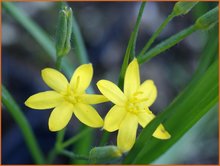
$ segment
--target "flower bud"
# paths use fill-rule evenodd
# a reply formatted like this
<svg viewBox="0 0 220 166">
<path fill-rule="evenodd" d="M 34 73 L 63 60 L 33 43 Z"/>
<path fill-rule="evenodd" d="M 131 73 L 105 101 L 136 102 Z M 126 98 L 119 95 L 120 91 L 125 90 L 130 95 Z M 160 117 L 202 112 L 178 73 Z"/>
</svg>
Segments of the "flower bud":
<svg viewBox="0 0 220 166">
<path fill-rule="evenodd" d="M 92 149 L 91 149 L 90 153 L 89 158 L 91 162 L 91 163 L 95 163 L 106 162 L 112 161 L 120 158 L 122 155 L 121 151 L 115 146 L 104 146 L 102 147 L 96 147 Z"/>
<path fill-rule="evenodd" d="M 216 7 L 215 8 L 209 11 L 197 19 L 195 25 L 198 29 L 208 29 L 214 26 L 218 21 L 218 15 L 219 9 L 220 8 Z"/>
<path fill-rule="evenodd" d="M 57 56 L 63 56 L 69 53 L 69 52 L 71 48 L 71 43 L 70 43 L 72 31 L 72 9 L 68 7 L 66 7 L 60 11 L 56 35 L 56 50 Z"/>
<path fill-rule="evenodd" d="M 188 13 L 198 2 L 177 2 L 174 6 L 173 10 L 173 14 L 176 16 L 180 15 L 184 15 Z"/>
</svg>

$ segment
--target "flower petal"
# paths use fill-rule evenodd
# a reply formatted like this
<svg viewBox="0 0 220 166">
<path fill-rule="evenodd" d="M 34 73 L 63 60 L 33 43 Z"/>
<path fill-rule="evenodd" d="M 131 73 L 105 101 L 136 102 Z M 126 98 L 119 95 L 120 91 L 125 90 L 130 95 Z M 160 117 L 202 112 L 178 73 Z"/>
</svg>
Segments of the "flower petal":
<svg viewBox="0 0 220 166">
<path fill-rule="evenodd" d="M 70 84 L 72 88 L 78 92 L 84 92 L 88 87 L 89 86 L 93 76 L 93 68 L 91 63 L 89 64 L 85 64 L 78 67 L 75 71 L 71 79 Z"/>
<path fill-rule="evenodd" d="M 113 83 L 109 81 L 105 80 L 100 80 L 97 84 L 98 88 L 104 96 L 114 103 L 114 104 L 122 106 L 124 105 L 127 99 L 126 98 L 126 97 L 120 89 Z"/>
<path fill-rule="evenodd" d="M 139 67 L 136 57 L 129 65 L 127 68 L 125 76 L 124 85 L 124 92 L 126 96 L 130 97 L 133 93 L 137 91 L 137 90 L 140 85 L 140 78 Z"/>
<path fill-rule="evenodd" d="M 119 128 L 119 130 L 117 138 L 117 145 L 119 149 L 123 152 L 126 152 L 130 150 L 134 144 L 135 143 L 136 135 L 138 124 L 138 122 L 136 116 L 132 114 L 128 113 L 127 114 L 124 119 L 123 119 Z"/>
<path fill-rule="evenodd" d="M 162 124 L 160 124 L 157 128 L 153 134 L 153 136 L 159 139 L 167 139 L 171 138 L 171 135 L 167 132 Z"/>
<path fill-rule="evenodd" d="M 73 105 L 67 102 L 63 102 L 63 103 L 59 105 L 52 111 L 50 115 L 48 124 L 49 126 L 50 131 L 58 131 L 62 129 L 67 125 L 70 120 L 72 116 L 73 110 Z"/>
<path fill-rule="evenodd" d="M 149 122 L 155 118 L 155 116 L 150 110 L 146 110 L 146 111 L 138 113 L 137 115 L 138 119 L 138 121 L 143 128 L 147 126 L 148 123 L 149 125 Z"/>
<path fill-rule="evenodd" d="M 115 105 L 110 109 L 110 110 L 106 116 L 104 120 L 104 129 L 110 132 L 112 132 L 116 130 L 118 130 L 122 120 L 125 116 L 127 112 L 126 112 L 125 108 Z"/>
<path fill-rule="evenodd" d="M 91 94 L 83 94 L 81 97 L 81 98 L 83 102 L 83 103 L 88 104 L 97 104 L 105 102 L 109 101 L 108 100 L 105 96 L 101 95 Z"/>
<path fill-rule="evenodd" d="M 57 92 L 61 92 L 66 90 L 68 83 L 67 79 L 66 78 L 63 74 L 56 70 L 51 68 L 46 68 L 42 70 L 41 74 L 44 81 L 49 87 L 57 91 Z"/>
<path fill-rule="evenodd" d="M 95 109 L 91 106 L 86 104 L 79 103 L 75 105 L 74 106 L 74 113 L 77 118 L 83 123 L 91 127 L 98 128 L 98 127 L 102 127 L 103 125 L 103 121 L 102 119 Z"/>
<path fill-rule="evenodd" d="M 53 108 L 60 104 L 60 103 L 64 101 L 63 96 L 58 93 L 54 91 L 44 91 L 46 92 L 41 92 L 31 96 L 25 101 L 25 105 L 31 108 L 36 109 L 48 109 Z"/>
<path fill-rule="evenodd" d="M 145 103 L 149 106 L 151 106 L 154 102 L 156 100 L 157 94 L 157 89 L 153 81 L 151 80 L 147 80 L 139 87 L 138 91 L 142 92 L 139 97 L 148 98 L 147 102 Z"/>
</svg>

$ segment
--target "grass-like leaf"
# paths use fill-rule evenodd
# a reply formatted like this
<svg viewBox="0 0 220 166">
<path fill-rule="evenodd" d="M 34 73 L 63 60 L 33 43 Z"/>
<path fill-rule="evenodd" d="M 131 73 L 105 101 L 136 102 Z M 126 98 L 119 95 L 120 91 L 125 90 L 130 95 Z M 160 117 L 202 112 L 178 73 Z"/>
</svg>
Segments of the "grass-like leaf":
<svg viewBox="0 0 220 166">
<path fill-rule="evenodd" d="M 173 101 L 169 107 L 156 118 L 142 131 L 135 145 L 132 149 L 128 154 L 124 162 L 124 163 L 129 164 L 131 163 L 134 164 L 150 163 L 162 154 L 174 144 L 206 113 L 218 102 L 218 61 L 215 61 L 209 68 L 201 78 L 196 81 L 194 81 Z M 165 141 L 156 139 L 151 136 L 153 132 L 161 121 L 170 133 L 172 137 L 171 139 Z"/>
<path fill-rule="evenodd" d="M 55 43 L 53 43 L 48 34 L 41 28 L 30 18 L 21 10 L 17 7 L 11 2 L 2 2 L 3 8 L 5 10 L 22 26 L 28 31 L 31 35 L 40 45 L 47 53 L 46 55 L 48 55 L 54 62 L 56 59 L 56 54 L 55 47 Z M 66 74 L 70 77 L 72 73 L 73 69 L 73 65 L 69 65 L 68 61 L 65 59 L 64 58 L 63 65 L 63 69 Z"/>
<path fill-rule="evenodd" d="M 7 108 L 7 110 L 18 125 L 24 137 L 24 139 L 30 152 L 31 156 L 32 156 L 34 161 L 38 164 L 42 164 L 45 163 L 43 154 L 39 146 L 35 136 L 31 129 L 28 121 L 25 116 L 22 112 L 20 108 L 7 89 L 3 86 L 2 87 L 2 101 L 3 105 Z"/>
</svg>

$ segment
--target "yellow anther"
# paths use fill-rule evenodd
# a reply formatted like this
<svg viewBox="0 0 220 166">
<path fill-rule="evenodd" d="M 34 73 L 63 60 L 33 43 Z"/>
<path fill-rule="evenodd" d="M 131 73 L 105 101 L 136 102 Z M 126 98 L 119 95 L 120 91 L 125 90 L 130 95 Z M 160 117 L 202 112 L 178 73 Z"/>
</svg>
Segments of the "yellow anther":
<svg viewBox="0 0 220 166">
<path fill-rule="evenodd" d="M 142 91 L 138 91 L 136 92 L 132 95 L 137 96 L 144 93 Z"/>
</svg>

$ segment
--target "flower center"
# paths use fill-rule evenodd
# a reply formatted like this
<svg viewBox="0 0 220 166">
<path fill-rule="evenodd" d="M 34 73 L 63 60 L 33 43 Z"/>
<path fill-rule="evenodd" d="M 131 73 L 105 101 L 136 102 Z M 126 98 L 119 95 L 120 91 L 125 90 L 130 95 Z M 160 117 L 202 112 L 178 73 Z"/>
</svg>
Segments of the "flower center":
<svg viewBox="0 0 220 166">
<path fill-rule="evenodd" d="M 135 93 L 134 93 L 132 97 L 128 100 L 126 105 L 128 113 L 129 112 L 135 114 L 142 112 L 143 112 L 148 109 L 148 108 L 146 104 L 146 103 L 148 99 L 149 98 L 144 98 L 139 95 L 143 94 L 144 93 L 139 91 Z"/>
<path fill-rule="evenodd" d="M 80 94 L 78 94 L 75 89 L 77 88 L 72 89 L 69 84 L 67 87 L 67 90 L 65 94 L 64 92 L 64 96 L 63 94 L 65 100 L 72 104 L 75 104 L 80 102 L 81 100 L 80 96 L 82 95 Z"/>
</svg>

